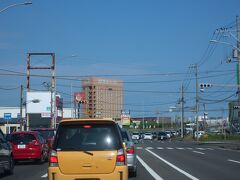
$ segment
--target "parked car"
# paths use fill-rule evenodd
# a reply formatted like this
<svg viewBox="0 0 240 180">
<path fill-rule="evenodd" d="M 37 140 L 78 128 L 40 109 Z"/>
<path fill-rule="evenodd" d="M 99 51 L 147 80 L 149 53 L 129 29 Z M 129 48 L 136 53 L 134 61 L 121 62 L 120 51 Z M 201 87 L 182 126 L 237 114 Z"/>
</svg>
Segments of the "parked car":
<svg viewBox="0 0 240 180">
<path fill-rule="evenodd" d="M 144 139 L 144 132 L 140 132 L 140 139 Z"/>
<path fill-rule="evenodd" d="M 195 131 L 194 136 L 196 139 L 198 135 L 198 139 L 199 138 L 205 134 L 205 131 L 198 131 L 198 134 L 197 131 Z"/>
<path fill-rule="evenodd" d="M 40 133 L 45 140 L 46 140 L 48 144 L 48 148 L 50 149 L 52 148 L 52 144 L 54 139 L 54 137 L 56 133 L 56 129 L 50 128 L 36 128 L 38 129 L 34 129 L 31 131 L 36 131 Z"/>
<path fill-rule="evenodd" d="M 40 163 L 42 163 L 47 160 L 48 156 L 48 145 L 46 141 L 38 132 L 34 131 L 24 131 L 20 132 L 14 132 L 11 134 L 11 138 L 10 140 L 12 147 L 13 151 L 13 155 L 14 159 L 16 162 L 22 160 L 35 160 Z"/>
<path fill-rule="evenodd" d="M 152 132 L 153 136 L 153 139 L 156 139 L 157 137 L 157 132 Z"/>
<path fill-rule="evenodd" d="M 160 140 L 165 140 L 169 139 L 169 138 L 166 132 L 158 132 L 158 134 L 157 139 Z"/>
<path fill-rule="evenodd" d="M 178 134 L 179 133 L 175 130 L 171 130 L 172 137 L 173 136 L 177 136 Z"/>
<path fill-rule="evenodd" d="M 114 120 L 102 119 L 70 119 L 68 120 L 62 120 L 59 125 L 57 131 L 49 158 L 48 177 L 49 180 L 60 179 L 97 179 L 112 180 L 121 178 L 123 180 L 128 180 L 128 173 L 127 158 L 122 139 L 120 129 Z"/>
<path fill-rule="evenodd" d="M 165 131 L 166 135 L 167 133 L 168 138 L 171 138 L 172 136 L 172 134 L 170 130 Z"/>
<path fill-rule="evenodd" d="M 133 132 L 132 135 L 132 139 L 137 140 L 139 140 L 141 135 L 140 134 L 139 132 Z"/>
<path fill-rule="evenodd" d="M 123 141 L 126 143 L 126 146 L 127 160 L 129 175 L 135 177 L 136 177 L 137 173 L 137 162 L 135 149 L 133 140 L 132 139 L 129 132 L 125 129 L 121 129 Z"/>
<path fill-rule="evenodd" d="M 3 133 L 0 128 L 0 173 L 9 174 L 13 174 L 14 168 L 14 163 L 12 149 L 10 144 L 9 144 L 5 138 L 5 137 Z"/>
<path fill-rule="evenodd" d="M 153 134 L 150 132 L 145 132 L 144 135 L 144 139 L 146 140 L 149 139 L 147 140 L 152 140 L 153 138 Z"/>
</svg>

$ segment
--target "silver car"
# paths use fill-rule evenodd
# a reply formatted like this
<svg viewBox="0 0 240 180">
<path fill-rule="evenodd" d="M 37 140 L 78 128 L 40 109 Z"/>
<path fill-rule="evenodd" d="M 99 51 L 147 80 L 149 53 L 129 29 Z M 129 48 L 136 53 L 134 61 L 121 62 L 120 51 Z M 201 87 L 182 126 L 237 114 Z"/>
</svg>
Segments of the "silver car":
<svg viewBox="0 0 240 180">
<path fill-rule="evenodd" d="M 129 175 L 133 177 L 136 177 L 137 173 L 137 163 L 136 154 L 135 150 L 134 143 L 128 130 L 122 128 L 121 131 L 123 140 L 126 144 L 127 161 L 128 165 Z"/>
</svg>

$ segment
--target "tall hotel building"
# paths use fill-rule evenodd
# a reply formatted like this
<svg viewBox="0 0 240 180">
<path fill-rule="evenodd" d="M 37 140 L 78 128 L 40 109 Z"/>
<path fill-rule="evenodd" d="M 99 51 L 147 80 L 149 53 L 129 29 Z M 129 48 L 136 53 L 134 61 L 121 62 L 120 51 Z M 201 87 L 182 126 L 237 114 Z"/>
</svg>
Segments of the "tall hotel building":
<svg viewBox="0 0 240 180">
<path fill-rule="evenodd" d="M 83 117 L 88 118 L 110 118 L 119 119 L 121 114 L 121 112 L 123 109 L 123 81 L 119 80 L 115 80 L 107 78 L 89 77 L 88 78 L 84 78 L 82 81 L 82 90 L 85 94 L 86 101 L 87 103 L 82 106 Z"/>
</svg>

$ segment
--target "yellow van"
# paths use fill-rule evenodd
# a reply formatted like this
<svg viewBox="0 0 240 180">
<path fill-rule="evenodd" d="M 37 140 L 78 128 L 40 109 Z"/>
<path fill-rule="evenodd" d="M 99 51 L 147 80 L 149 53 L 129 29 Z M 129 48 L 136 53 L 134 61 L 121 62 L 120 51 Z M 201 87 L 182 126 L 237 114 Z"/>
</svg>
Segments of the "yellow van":
<svg viewBox="0 0 240 180">
<path fill-rule="evenodd" d="M 128 171 L 126 155 L 121 137 L 121 133 L 119 127 L 113 120 L 89 119 L 72 119 L 61 121 L 58 128 L 49 158 L 48 177 L 49 180 L 128 180 Z"/>
</svg>

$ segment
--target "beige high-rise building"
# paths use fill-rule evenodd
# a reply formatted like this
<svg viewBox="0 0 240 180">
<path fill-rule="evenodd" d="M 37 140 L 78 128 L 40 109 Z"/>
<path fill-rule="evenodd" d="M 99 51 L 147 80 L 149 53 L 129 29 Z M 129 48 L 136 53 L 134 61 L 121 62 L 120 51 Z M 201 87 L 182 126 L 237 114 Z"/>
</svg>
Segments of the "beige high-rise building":
<svg viewBox="0 0 240 180">
<path fill-rule="evenodd" d="M 119 80 L 115 80 L 107 78 L 89 77 L 88 78 L 84 78 L 82 81 L 82 89 L 85 94 L 87 103 L 82 106 L 83 117 L 88 118 L 112 118 L 116 119 L 120 118 L 121 112 L 123 109 L 123 81 Z"/>
</svg>

